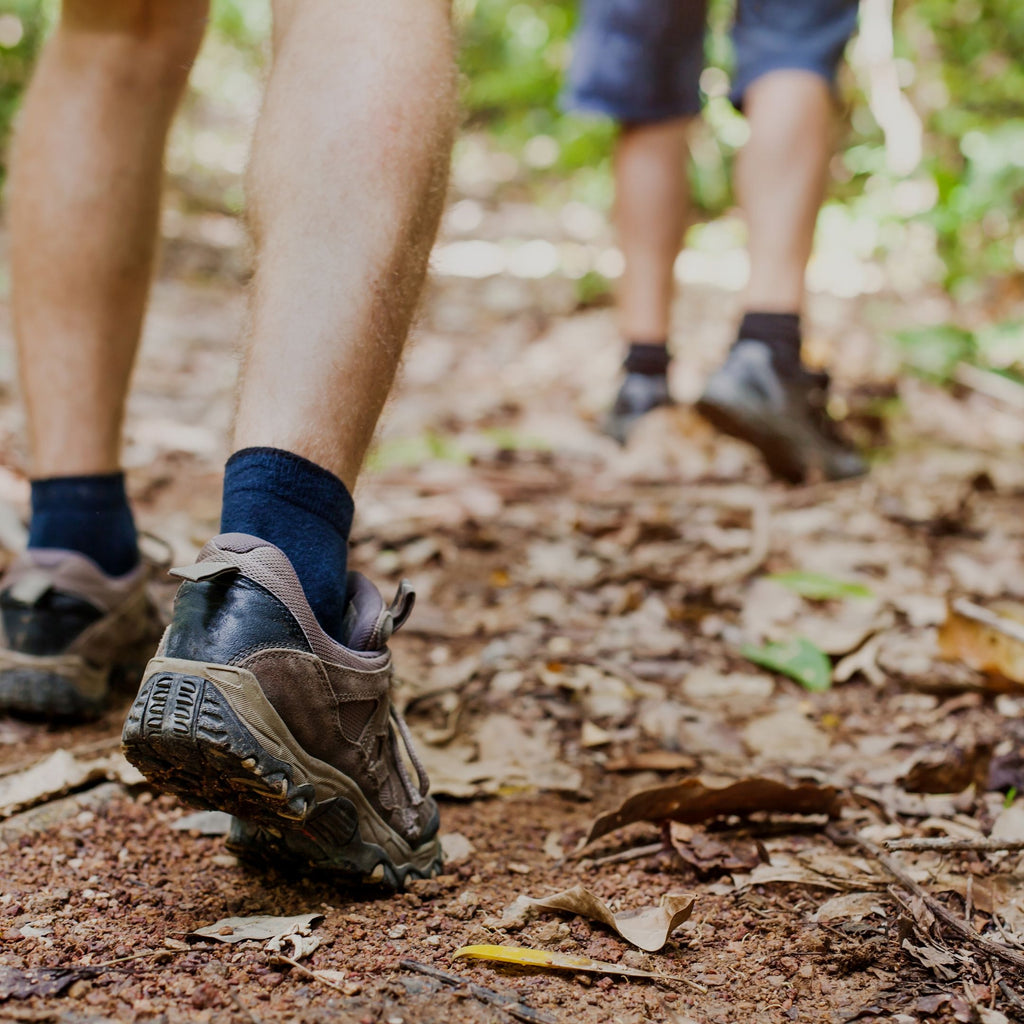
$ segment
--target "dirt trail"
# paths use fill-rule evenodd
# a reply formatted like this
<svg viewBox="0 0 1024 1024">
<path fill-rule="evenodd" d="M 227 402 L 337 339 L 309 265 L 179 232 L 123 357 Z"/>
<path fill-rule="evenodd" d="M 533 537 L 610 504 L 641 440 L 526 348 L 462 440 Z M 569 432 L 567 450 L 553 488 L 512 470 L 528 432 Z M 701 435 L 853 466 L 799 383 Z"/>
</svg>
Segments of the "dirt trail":
<svg viewBox="0 0 1024 1024">
<path fill-rule="evenodd" d="M 723 783 L 757 775 L 836 786 L 845 797 L 842 825 L 873 839 L 1022 829 L 1014 799 L 1024 698 L 987 693 L 982 677 L 938 659 L 935 634 L 950 593 L 989 599 L 1024 593 L 1019 420 L 990 400 L 902 380 L 876 331 L 942 312 L 941 296 L 813 297 L 814 351 L 829 358 L 854 431 L 879 448 L 873 473 L 861 483 L 788 489 L 771 482 L 745 447 L 717 437 L 685 408 L 652 415 L 626 452 L 599 435 L 595 423 L 613 387 L 619 348 L 608 308 L 574 312 L 574 283 L 559 276 L 456 277 L 459 250 L 443 250 L 419 330 L 359 496 L 353 563 L 387 589 L 409 575 L 420 593 L 415 616 L 394 643 L 403 699 L 443 802 L 444 832 L 463 836 L 448 874 L 391 899 L 239 867 L 217 838 L 171 828 L 189 809 L 140 787 L 91 781 L 67 803 L 0 822 L 0 970 L 45 967 L 77 971 L 63 995 L 0 1000 L 0 1020 L 467 1022 L 511 1019 L 470 994 L 398 966 L 403 957 L 455 972 L 567 1022 L 1004 1021 L 1024 983 L 1013 971 L 934 927 L 926 908 L 886 890 L 891 881 L 871 858 L 829 841 L 821 818 L 677 825 L 671 834 L 641 823 L 602 838 L 580 860 L 571 855 L 595 818 L 635 790 L 697 774 Z M 237 251 L 212 245 L 198 222 L 193 237 L 176 240 L 158 284 L 131 405 L 127 462 L 141 521 L 186 560 L 216 528 L 218 487 L 234 383 L 233 343 L 242 311 Z M 900 860 L 944 905 L 988 933 L 1024 934 L 1024 906 L 1013 854 L 906 852 Z M 656 904 L 663 892 L 696 892 L 695 913 L 659 953 L 641 954 L 601 925 L 548 912 L 523 922 L 504 912 L 522 894 L 539 897 L 580 882 L 620 909 Z M 319 948 L 302 962 L 337 986 L 272 961 L 261 945 L 185 944 L 187 932 L 231 915 L 322 913 Z M 730 340 L 738 293 L 705 282 L 684 289 L 675 386 L 691 398 Z M 468 943 L 528 945 L 681 975 L 692 985 L 524 971 L 450 959 Z M 0 719 L 0 772 L 8 774 L 60 748 L 93 758 L 120 729 L 121 707 L 99 722 L 61 733 Z M 0 542 L 12 546 L 26 493 L 11 358 L 0 359 Z M 816 694 L 741 657 L 743 643 L 805 636 L 830 655 L 840 682 Z M 857 585 L 821 600 L 799 595 L 798 571 Z M 657 750 L 676 755 L 671 772 L 619 771 L 629 757 Z M 499 240 L 518 212 L 488 207 L 472 236 Z M 539 212 L 536 234 L 556 246 L 567 240 L 557 218 Z M 612 855 L 660 843 L 659 851 L 621 860 Z M 466 240 L 451 222 L 443 244 Z"/>
</svg>

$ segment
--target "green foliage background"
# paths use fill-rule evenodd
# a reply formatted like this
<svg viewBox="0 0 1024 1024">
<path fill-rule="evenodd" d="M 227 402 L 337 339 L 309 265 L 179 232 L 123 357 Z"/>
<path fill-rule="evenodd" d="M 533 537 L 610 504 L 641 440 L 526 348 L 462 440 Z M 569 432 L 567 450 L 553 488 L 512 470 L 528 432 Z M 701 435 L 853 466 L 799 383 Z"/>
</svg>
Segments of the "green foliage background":
<svg viewBox="0 0 1024 1024">
<path fill-rule="evenodd" d="M 911 230 L 932 240 L 942 260 L 936 276 L 955 292 L 1020 281 L 1024 259 L 1020 212 L 1024 199 L 1024 5 L 1018 0 L 897 0 L 896 43 L 904 88 L 926 127 L 926 153 L 914 179 L 926 186 L 930 200 L 908 215 L 886 164 L 882 137 L 851 74 L 846 75 L 843 92 L 849 103 L 843 142 L 834 168 L 840 219 L 871 222 L 864 246 L 892 252 L 907 244 Z M 608 162 L 614 128 L 605 121 L 564 115 L 558 101 L 579 0 L 456 0 L 468 127 L 486 131 L 495 145 L 516 156 L 521 170 L 513 184 L 600 203 L 610 196 Z M 6 0 L 0 12 L 0 168 L 11 125 L 38 50 L 55 14 L 56 0 Z M 728 169 L 743 133 L 727 100 L 715 88 L 694 145 L 693 181 L 696 204 L 707 216 L 717 214 L 731 204 Z M 265 57 L 268 5 L 250 0 L 214 0 L 211 44 L 257 73 Z M 730 2 L 714 0 L 708 46 L 709 63 L 728 75 L 731 59 L 727 30 Z"/>
</svg>

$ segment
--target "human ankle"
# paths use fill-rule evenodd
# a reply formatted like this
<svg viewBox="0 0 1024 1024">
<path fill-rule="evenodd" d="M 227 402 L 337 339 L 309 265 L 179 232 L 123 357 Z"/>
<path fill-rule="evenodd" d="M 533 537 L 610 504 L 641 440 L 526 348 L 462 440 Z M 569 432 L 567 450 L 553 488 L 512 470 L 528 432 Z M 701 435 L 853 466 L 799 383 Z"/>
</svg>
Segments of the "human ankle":
<svg viewBox="0 0 1024 1024">
<path fill-rule="evenodd" d="M 736 343 L 747 341 L 758 341 L 768 347 L 777 361 L 786 366 L 796 366 L 800 364 L 800 352 L 802 340 L 800 313 L 748 311 L 744 315 L 737 332 Z"/>
<path fill-rule="evenodd" d="M 344 483 L 330 471 L 294 453 L 268 447 L 242 448 L 228 460 L 225 470 L 221 531 L 251 534 L 276 546 L 288 557 L 320 626 L 335 639 L 341 638 L 347 599 L 346 586 L 348 543 L 354 512 L 353 500 Z"/>
<path fill-rule="evenodd" d="M 123 472 L 53 477 L 31 481 L 31 514 L 28 548 L 64 549 L 77 552 L 90 558 L 109 576 L 122 576 L 135 568 L 139 562 L 138 539 L 133 517 L 127 498 Z"/>
<path fill-rule="evenodd" d="M 671 357 L 667 349 L 667 343 L 664 339 L 660 341 L 631 341 L 623 366 L 626 373 L 637 373 L 650 376 L 664 376 L 667 372 Z"/>
</svg>

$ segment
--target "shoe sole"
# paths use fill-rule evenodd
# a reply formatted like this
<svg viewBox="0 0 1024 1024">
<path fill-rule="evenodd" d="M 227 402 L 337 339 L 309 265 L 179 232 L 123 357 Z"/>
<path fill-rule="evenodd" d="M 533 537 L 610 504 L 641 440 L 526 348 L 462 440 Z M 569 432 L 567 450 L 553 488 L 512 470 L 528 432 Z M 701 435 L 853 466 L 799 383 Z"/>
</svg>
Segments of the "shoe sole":
<svg viewBox="0 0 1024 1024">
<path fill-rule="evenodd" d="M 0 652 L 0 713 L 33 719 L 64 720 L 68 719 L 87 720 L 95 718 L 102 712 L 109 690 L 110 666 L 98 667 L 89 664 L 79 657 L 71 655 L 33 656 L 2 648 Z"/>
<path fill-rule="evenodd" d="M 304 752 L 266 697 L 252 673 L 237 667 L 157 657 L 151 661 L 139 693 L 129 711 L 122 735 L 123 753 L 155 787 L 195 804 L 226 812 L 250 824 L 249 841 L 237 844 L 243 854 L 264 853 L 264 859 L 296 861 L 360 881 L 400 890 L 409 878 L 431 878 L 441 870 L 442 854 L 437 836 L 413 848 L 381 818 L 352 779 L 332 766 Z"/>
<path fill-rule="evenodd" d="M 708 397 L 702 397 L 694 406 L 700 415 L 719 431 L 750 444 L 760 452 L 772 474 L 794 484 L 802 483 L 805 479 L 805 467 L 793 459 L 787 450 L 779 443 L 776 429 L 770 429 L 757 418 L 741 415 L 733 408 L 716 402 Z"/>
</svg>

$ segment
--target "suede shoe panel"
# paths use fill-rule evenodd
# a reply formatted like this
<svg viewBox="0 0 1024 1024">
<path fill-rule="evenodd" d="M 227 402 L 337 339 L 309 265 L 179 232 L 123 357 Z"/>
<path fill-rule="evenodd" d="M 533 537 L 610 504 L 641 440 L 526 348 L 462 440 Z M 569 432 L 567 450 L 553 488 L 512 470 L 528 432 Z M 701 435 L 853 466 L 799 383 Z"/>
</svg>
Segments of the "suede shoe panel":
<svg viewBox="0 0 1024 1024">
<path fill-rule="evenodd" d="M 183 580 L 172 621 L 124 726 L 124 752 L 158 788 L 228 812 L 248 822 L 245 832 L 255 844 L 315 865 L 400 887 L 406 877 L 426 877 L 440 869 L 439 816 L 407 725 L 392 702 L 392 663 L 386 640 L 405 619 L 413 603 L 407 583 L 389 606 L 361 576 L 349 574 L 350 648 L 336 641 L 319 626 L 292 565 L 280 548 L 249 535 L 227 534 L 208 542 L 194 565 L 171 571 Z"/>
<path fill-rule="evenodd" d="M 146 563 L 122 577 L 107 576 L 92 560 L 77 552 L 53 549 L 30 549 L 16 557 L 0 585 L 0 712 L 36 717 L 69 719 L 93 717 L 105 703 L 112 675 L 119 677 L 136 675 L 155 649 L 163 627 L 146 587 L 155 567 Z"/>
</svg>

